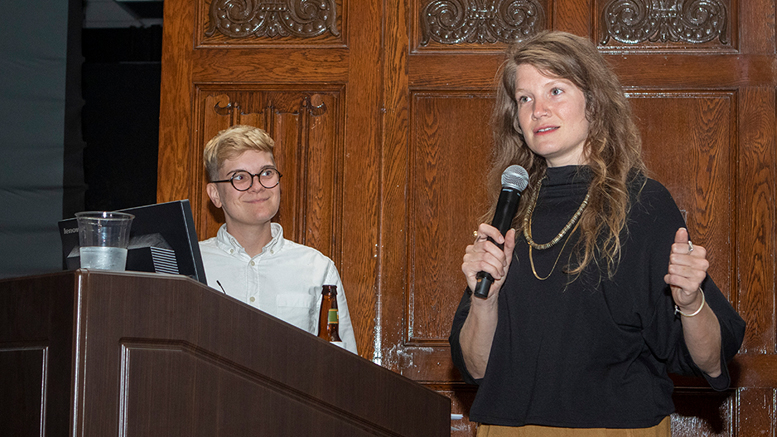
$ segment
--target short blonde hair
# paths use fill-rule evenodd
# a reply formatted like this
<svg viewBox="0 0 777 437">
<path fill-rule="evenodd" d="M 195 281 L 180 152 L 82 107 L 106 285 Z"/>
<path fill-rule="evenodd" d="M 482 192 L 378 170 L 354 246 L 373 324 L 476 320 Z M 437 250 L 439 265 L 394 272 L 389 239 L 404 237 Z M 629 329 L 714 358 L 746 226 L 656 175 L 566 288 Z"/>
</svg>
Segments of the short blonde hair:
<svg viewBox="0 0 777 437">
<path fill-rule="evenodd" d="M 274 164 L 273 148 L 274 150 L 274 141 L 267 132 L 262 129 L 247 125 L 235 125 L 221 131 L 206 144 L 203 155 L 204 164 L 211 182 L 219 179 L 218 171 L 226 160 L 238 156 L 247 151 L 252 150 L 269 153 Z"/>
</svg>

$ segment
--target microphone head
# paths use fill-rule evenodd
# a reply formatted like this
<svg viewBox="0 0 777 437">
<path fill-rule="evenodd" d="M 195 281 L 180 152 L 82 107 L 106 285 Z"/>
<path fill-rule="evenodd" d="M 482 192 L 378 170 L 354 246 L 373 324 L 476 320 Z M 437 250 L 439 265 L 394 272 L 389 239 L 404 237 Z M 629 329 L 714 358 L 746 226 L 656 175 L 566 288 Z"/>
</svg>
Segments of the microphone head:
<svg viewBox="0 0 777 437">
<path fill-rule="evenodd" d="M 526 188 L 529 182 L 529 176 L 527 171 L 520 165 L 512 165 L 505 169 L 501 177 L 502 186 L 508 188 L 516 190 L 520 193 Z"/>
</svg>

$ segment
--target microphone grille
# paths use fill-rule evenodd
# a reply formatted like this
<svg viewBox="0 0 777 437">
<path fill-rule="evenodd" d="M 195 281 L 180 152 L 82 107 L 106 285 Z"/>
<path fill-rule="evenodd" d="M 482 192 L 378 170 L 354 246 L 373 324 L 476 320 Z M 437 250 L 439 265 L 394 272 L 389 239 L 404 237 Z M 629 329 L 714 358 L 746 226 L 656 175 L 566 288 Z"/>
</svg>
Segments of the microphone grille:
<svg viewBox="0 0 777 437">
<path fill-rule="evenodd" d="M 529 182 L 529 176 L 527 171 L 520 165 L 512 165 L 505 169 L 501 177 L 502 186 L 511 188 L 521 192 L 526 188 Z"/>
</svg>

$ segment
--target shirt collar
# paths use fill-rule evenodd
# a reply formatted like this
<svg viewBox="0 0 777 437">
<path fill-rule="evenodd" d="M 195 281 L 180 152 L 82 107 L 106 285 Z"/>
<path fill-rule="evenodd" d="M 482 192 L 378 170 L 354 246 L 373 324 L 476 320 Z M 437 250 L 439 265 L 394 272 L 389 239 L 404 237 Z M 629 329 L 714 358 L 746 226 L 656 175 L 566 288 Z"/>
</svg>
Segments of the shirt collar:
<svg viewBox="0 0 777 437">
<path fill-rule="evenodd" d="M 248 256 L 245 250 L 235 237 L 230 234 L 227 230 L 226 224 L 223 224 L 218 231 L 216 242 L 219 248 L 230 254 L 240 254 Z M 271 233 L 272 237 L 271 241 L 264 246 L 262 252 L 255 257 L 276 253 L 281 250 L 284 244 L 282 225 L 273 222 L 271 225 Z"/>
</svg>

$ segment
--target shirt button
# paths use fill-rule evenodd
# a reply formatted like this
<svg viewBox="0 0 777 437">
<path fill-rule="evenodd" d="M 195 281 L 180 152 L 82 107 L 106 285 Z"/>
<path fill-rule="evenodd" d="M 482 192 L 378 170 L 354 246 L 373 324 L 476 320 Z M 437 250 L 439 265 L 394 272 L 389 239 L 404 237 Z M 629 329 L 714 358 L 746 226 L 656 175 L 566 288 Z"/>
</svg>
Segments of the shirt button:
<svg viewBox="0 0 777 437">
<path fill-rule="evenodd" d="M 255 262 L 253 261 L 251 261 L 250 264 L 251 266 L 255 266 Z"/>
<path fill-rule="evenodd" d="M 255 297 L 250 297 L 249 300 L 250 302 L 254 302 L 255 301 Z"/>
<path fill-rule="evenodd" d="M 231 254 L 235 253 L 234 252 L 234 249 L 230 249 L 229 252 Z"/>
<path fill-rule="evenodd" d="M 274 249 L 269 252 L 272 254 L 274 254 Z"/>
</svg>

